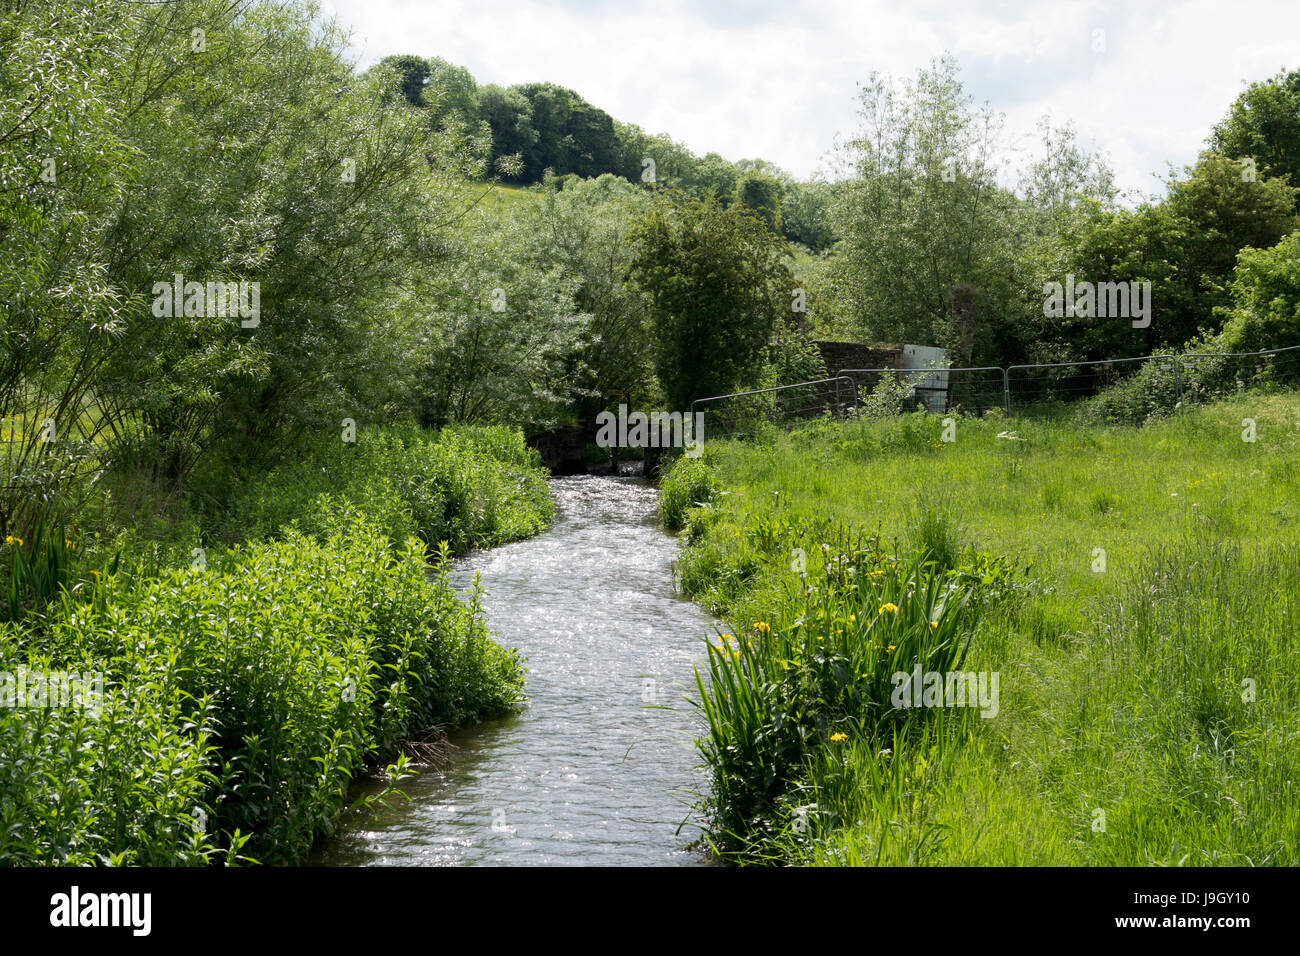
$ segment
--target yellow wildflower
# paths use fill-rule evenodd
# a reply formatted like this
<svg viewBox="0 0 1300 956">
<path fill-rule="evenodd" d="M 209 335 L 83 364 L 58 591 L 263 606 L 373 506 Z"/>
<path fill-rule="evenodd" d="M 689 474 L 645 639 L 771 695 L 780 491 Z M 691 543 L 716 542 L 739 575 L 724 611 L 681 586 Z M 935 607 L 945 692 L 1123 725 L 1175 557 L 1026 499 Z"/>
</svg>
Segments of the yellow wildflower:
<svg viewBox="0 0 1300 956">
<path fill-rule="evenodd" d="M 831 736 L 831 742 L 841 742 L 847 739 L 847 734 L 843 733 L 836 733 Z"/>
<path fill-rule="evenodd" d="M 770 627 L 766 622 L 758 621 L 753 623 L 753 627 L 761 633 L 770 633 Z"/>
<path fill-rule="evenodd" d="M 892 603 L 886 603 L 880 607 L 878 613 L 882 614 L 886 612 L 898 612 L 898 606 Z"/>
<path fill-rule="evenodd" d="M 852 624 L 856 622 L 856 618 L 855 614 L 850 614 L 849 616 L 849 620 Z"/>
<path fill-rule="evenodd" d="M 895 651 L 897 646 L 892 644 L 887 647 L 887 652 L 891 653 Z"/>
<path fill-rule="evenodd" d="M 938 624 L 937 621 L 932 621 L 929 622 L 931 630 L 937 629 Z"/>
</svg>

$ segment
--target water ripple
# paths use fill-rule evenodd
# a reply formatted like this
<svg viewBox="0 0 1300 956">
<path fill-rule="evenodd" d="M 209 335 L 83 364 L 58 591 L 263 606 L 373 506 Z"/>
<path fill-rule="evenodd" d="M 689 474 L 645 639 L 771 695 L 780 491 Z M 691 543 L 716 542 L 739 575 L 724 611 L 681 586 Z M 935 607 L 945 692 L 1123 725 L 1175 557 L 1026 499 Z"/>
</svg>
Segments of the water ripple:
<svg viewBox="0 0 1300 956">
<path fill-rule="evenodd" d="M 684 849 L 695 830 L 677 827 L 688 814 L 692 789 L 704 785 L 691 739 L 700 729 L 697 712 L 681 698 L 693 685 L 693 666 L 703 660 L 702 636 L 713 632 L 709 616 L 673 592 L 670 568 L 677 546 L 657 525 L 655 489 L 637 478 L 577 477 L 551 481 L 558 508 L 554 527 L 537 537 L 472 556 L 459 564 L 453 576 L 458 588 L 468 588 L 475 571 L 481 571 L 488 621 L 500 641 L 519 648 L 527 658 L 529 706 L 519 715 L 453 733 L 456 750 L 449 770 L 426 773 L 403 786 L 412 799 L 331 839 L 314 854 L 313 862 L 328 865 L 617 865 L 700 864 L 702 855 Z"/>
</svg>

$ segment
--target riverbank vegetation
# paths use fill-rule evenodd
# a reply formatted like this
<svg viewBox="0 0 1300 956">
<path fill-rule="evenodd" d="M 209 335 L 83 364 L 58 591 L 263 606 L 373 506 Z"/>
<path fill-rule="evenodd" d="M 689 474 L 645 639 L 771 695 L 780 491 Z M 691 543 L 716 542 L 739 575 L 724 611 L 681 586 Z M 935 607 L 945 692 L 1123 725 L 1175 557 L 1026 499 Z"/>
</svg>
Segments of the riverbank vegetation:
<svg viewBox="0 0 1300 956">
<path fill-rule="evenodd" d="M 476 592 L 463 604 L 445 577 L 452 554 L 534 533 L 548 521 L 552 506 L 542 473 L 516 431 L 462 429 L 430 435 L 382 431 L 350 445 L 324 446 L 293 465 L 273 469 L 233 496 L 229 509 L 150 501 L 154 519 L 121 524 L 118 503 L 110 497 L 34 541 L 15 537 L 3 546 L 6 559 L 60 585 L 11 593 L 11 620 L 0 626 L 0 666 L 11 701 L 0 713 L 0 739 L 5 753 L 0 790 L 4 826 L 0 857 L 12 863 L 173 865 L 212 862 L 294 862 L 339 819 L 354 775 L 369 770 L 400 776 L 424 738 L 442 728 L 513 711 L 523 700 L 523 661 L 489 639 Z M 77 706 L 52 706 L 39 674 L 82 675 L 95 682 Z"/>
<path fill-rule="evenodd" d="M 535 534 L 553 512 L 544 472 L 518 426 L 537 420 L 519 410 L 534 383 L 511 386 L 500 365 L 461 349 L 456 335 L 431 335 L 413 301 L 450 313 L 499 285 L 462 242 L 509 226 L 501 209 L 479 209 L 458 147 L 391 103 L 386 75 L 360 76 L 343 57 L 343 34 L 302 3 L 198 3 L 6 4 L 0 14 L 4 95 L 0 111 L 0 292 L 4 361 L 0 363 L 0 575 L 8 584 L 0 619 L 0 862 L 37 864 L 293 863 L 341 817 L 351 779 L 365 771 L 397 778 L 442 728 L 514 711 L 523 699 L 523 662 L 488 636 L 476 594 L 459 601 L 446 576 L 451 556 Z M 573 324 L 573 282 L 561 276 L 536 287 L 532 342 Z M 517 338 L 496 343 L 526 375 L 551 369 L 550 353 L 530 359 Z M 544 416 L 563 395 L 528 405 Z M 446 362 L 465 374 L 445 388 Z"/>
<path fill-rule="evenodd" d="M 828 373 L 814 339 L 944 346 L 954 361 L 987 364 L 1128 356 L 1191 345 L 1228 351 L 1300 344 L 1292 73 L 1251 85 L 1162 197 L 1119 197 L 1104 158 L 1048 123 L 1025 170 L 1006 170 L 997 114 L 970 101 L 951 59 L 936 60 L 907 81 L 872 75 L 860 90 L 860 127 L 837 153 L 838 178 L 802 181 L 762 159 L 725 160 L 615 120 L 576 92 L 541 81 L 502 88 L 426 51 L 355 64 L 344 29 L 305 0 L 0 1 L 0 580 L 9 582 L 0 614 L 0 862 L 289 862 L 335 821 L 352 774 L 405 761 L 404 744 L 435 727 L 511 710 L 521 700 L 521 662 L 486 636 L 477 606 L 456 604 L 444 577 L 448 557 L 538 533 L 553 509 L 533 445 L 620 407 L 683 413 L 705 395 L 810 380 Z M 771 480 L 745 471 L 754 446 L 728 444 L 676 465 L 664 488 L 665 521 L 687 530 L 682 585 L 740 618 L 731 652 L 711 659 L 710 677 L 725 682 L 748 666 L 769 675 L 760 700 L 741 687 L 712 716 L 719 847 L 736 856 L 808 856 L 807 833 L 836 832 L 848 857 L 877 845 L 846 802 L 869 769 L 898 801 L 919 740 L 938 748 L 959 725 L 879 714 L 883 662 L 848 639 L 868 628 L 898 654 L 984 663 L 1024 628 L 1025 651 L 1059 654 L 1091 625 L 1100 586 L 1151 560 L 1156 526 L 1134 504 L 1170 506 L 1155 485 L 1215 447 L 1213 410 L 1132 433 L 1105 425 L 1166 417 L 1180 388 L 1151 366 L 1091 405 L 1099 429 L 1058 434 L 1028 422 L 1011 438 L 989 434 L 1006 425 L 962 418 L 962 443 L 935 443 L 935 422 L 907 415 L 881 425 L 821 426 L 763 439 L 780 465 Z M 1044 315 L 1042 284 L 1071 273 L 1111 282 L 1153 282 L 1151 325 Z M 1250 486 L 1249 454 L 1266 463 L 1260 503 L 1206 497 L 1189 520 L 1227 532 L 1290 515 L 1265 439 L 1221 463 L 1216 494 Z M 1197 775 L 1208 751 L 1267 763 L 1243 717 L 1202 695 L 1207 745 L 1174 735 Z M 18 705 L 21 673 L 92 672 L 103 683 L 103 710 Z M 1103 544 L 1122 572 L 1072 579 L 1066 530 L 1119 515 L 1130 521 Z M 1258 838 L 1225 838 L 1224 858 L 1262 860 L 1275 823 L 1246 816 Z M 1187 551 L 1232 580 L 1280 557 Z M 881 737 L 897 737 L 893 761 L 824 763 Z M 1144 787 L 1178 783 L 1164 764 L 1133 744 Z M 924 813 L 878 857 L 933 843 Z M 797 588 L 774 554 L 806 538 L 807 564 Z M 1272 398 L 1254 416 L 1271 442 L 1289 411 Z M 823 493 L 834 525 L 815 523 L 810 494 L 841 474 L 853 480 Z M 1011 490 L 1042 496 L 1042 520 L 1030 527 Z M 770 722 L 774 752 L 732 748 Z M 1098 468 L 1081 506 L 1063 477 Z M 954 509 L 936 489 L 987 491 Z M 1068 716 L 1031 696 L 1006 711 L 1037 707 L 1058 723 Z M 880 516 L 905 504 L 914 523 L 892 529 Z M 775 630 L 774 644 L 748 644 L 755 620 Z M 1173 651 L 1144 642 L 1146 665 Z M 1221 595 L 1223 613 L 1257 614 Z"/>
<path fill-rule="evenodd" d="M 1300 403 L 1293 394 L 1243 394 L 1143 428 L 957 416 L 955 441 L 943 441 L 943 423 L 922 413 L 767 433 L 747 442 L 713 443 L 701 462 L 679 459 L 665 481 L 665 518 L 687 498 L 678 575 L 683 590 L 725 615 L 730 633 L 711 654 L 698 691 L 710 728 L 701 744 L 714 784 L 702 803 L 714 845 L 730 860 L 825 864 L 1154 865 L 1294 865 L 1299 824 L 1294 799 L 1300 682 L 1292 665 L 1300 645 L 1294 603 L 1300 582 L 1295 532 L 1300 494 L 1291 461 L 1300 445 Z M 919 658 L 922 670 L 999 675 L 997 707 L 899 708 L 886 698 L 889 674 L 912 671 Z M 1251 442 L 1242 420 L 1258 426 Z"/>
</svg>

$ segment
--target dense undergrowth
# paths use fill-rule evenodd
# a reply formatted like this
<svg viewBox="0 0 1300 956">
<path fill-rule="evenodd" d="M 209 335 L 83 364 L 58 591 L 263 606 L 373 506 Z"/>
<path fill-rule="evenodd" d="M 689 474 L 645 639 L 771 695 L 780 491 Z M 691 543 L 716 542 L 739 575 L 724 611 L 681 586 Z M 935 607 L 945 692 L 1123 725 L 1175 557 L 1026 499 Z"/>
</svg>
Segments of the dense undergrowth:
<svg viewBox="0 0 1300 956">
<path fill-rule="evenodd" d="M 516 431 L 466 428 L 431 436 L 399 431 L 367 436 L 341 450 L 326 446 L 237 488 L 226 509 L 158 507 L 155 523 L 113 528 L 111 503 L 65 528 L 43 527 L 31 542 L 15 538 L 3 546 L 12 569 L 11 614 L 0 630 L 0 678 L 16 706 L 0 707 L 0 860 L 16 864 L 178 864 L 297 861 L 340 818 L 353 775 L 369 767 L 398 777 L 409 761 L 402 746 L 437 729 L 511 711 L 522 701 L 524 668 L 516 653 L 496 645 L 485 630 L 477 591 L 463 604 L 445 577 L 451 554 L 536 533 L 553 510 L 542 472 Z M 31 700 L 51 687 L 64 698 Z"/>
<path fill-rule="evenodd" d="M 712 443 L 701 460 L 680 459 L 664 480 L 662 517 L 684 530 L 677 575 L 682 590 L 723 614 L 732 633 L 712 653 L 698 690 L 710 731 L 699 743 L 713 783 L 700 805 L 712 844 L 729 861 L 831 864 L 1147 865 L 1295 863 L 1300 830 L 1296 801 L 1300 628 L 1295 602 L 1300 590 L 1300 480 L 1291 464 L 1300 445 L 1300 405 L 1294 395 L 1245 394 L 1139 428 L 956 416 L 955 441 L 943 441 L 943 422 L 920 414 L 761 433 L 749 442 Z M 919 659 L 922 670 L 978 676 L 994 698 L 907 709 L 886 698 L 896 673 L 913 673 Z"/>
</svg>

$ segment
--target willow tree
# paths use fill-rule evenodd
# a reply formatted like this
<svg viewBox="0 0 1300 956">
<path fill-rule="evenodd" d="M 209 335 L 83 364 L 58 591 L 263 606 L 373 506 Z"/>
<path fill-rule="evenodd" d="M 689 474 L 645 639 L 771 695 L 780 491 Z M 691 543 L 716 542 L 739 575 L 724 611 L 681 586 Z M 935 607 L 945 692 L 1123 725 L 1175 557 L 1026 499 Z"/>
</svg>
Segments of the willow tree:
<svg viewBox="0 0 1300 956">
<path fill-rule="evenodd" d="M 920 71 L 912 81 L 898 85 L 875 73 L 860 91 L 861 131 L 845 144 L 841 158 L 849 175 L 839 192 L 835 208 L 836 231 L 842 239 L 834 270 L 837 292 L 863 337 L 870 340 L 954 347 L 963 335 L 953 321 L 954 292 L 973 289 L 976 316 L 993 315 L 1007 295 L 1013 251 L 1008 241 L 1015 218 L 1015 198 L 999 185 L 998 142 L 1000 120 L 988 107 L 976 108 L 961 87 L 953 60 L 943 59 Z"/>
<path fill-rule="evenodd" d="M 98 466 L 93 444 L 115 419 L 96 390 L 97 379 L 118 346 L 131 296 L 111 281 L 106 233 L 111 214 L 125 192 L 123 171 L 129 171 L 132 155 L 118 132 L 120 105 L 114 101 L 109 80 L 123 36 L 117 9 L 113 6 L 51 0 L 43 3 L 7 4 L 0 10 L 0 427 L 0 486 L 0 535 L 28 533 L 40 513 L 63 506 Z"/>
</svg>

